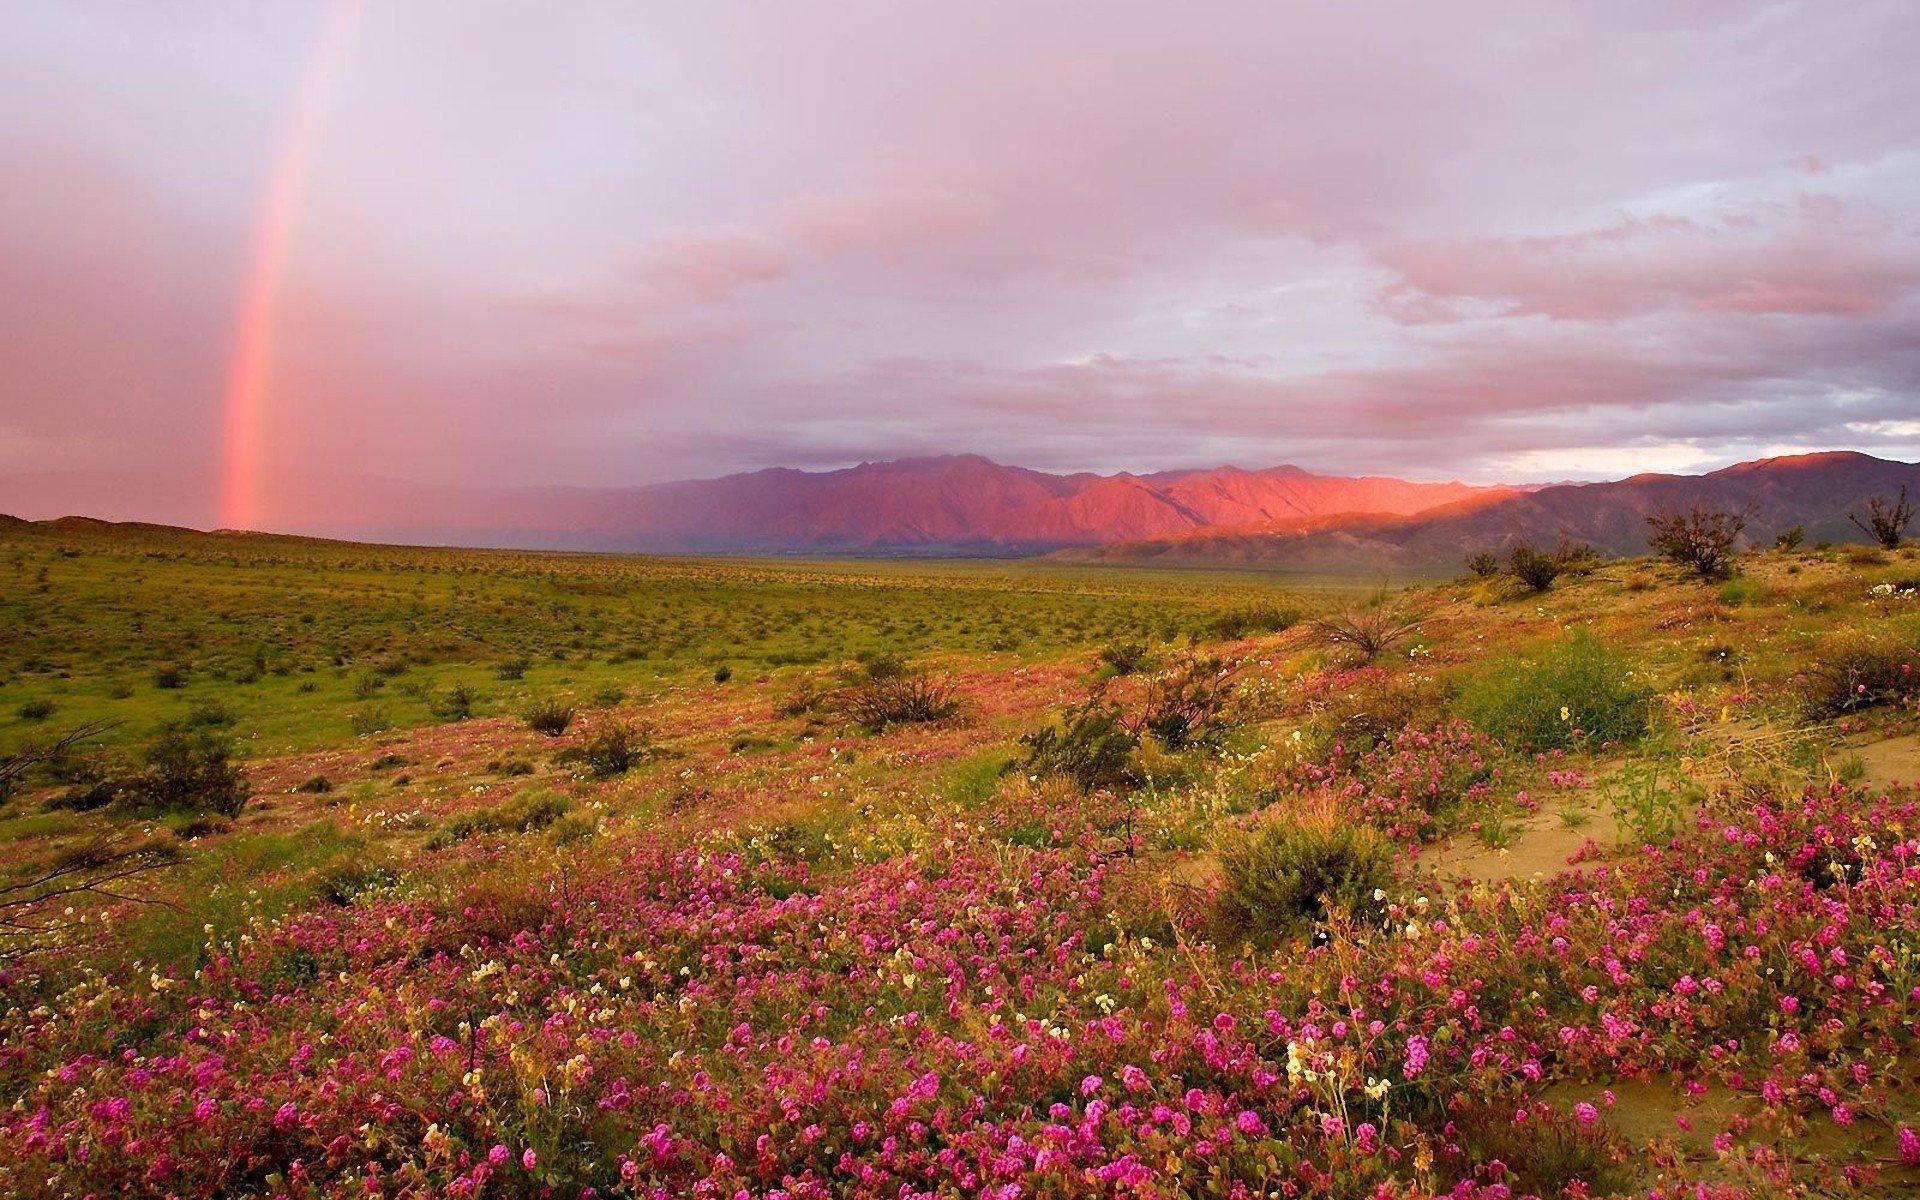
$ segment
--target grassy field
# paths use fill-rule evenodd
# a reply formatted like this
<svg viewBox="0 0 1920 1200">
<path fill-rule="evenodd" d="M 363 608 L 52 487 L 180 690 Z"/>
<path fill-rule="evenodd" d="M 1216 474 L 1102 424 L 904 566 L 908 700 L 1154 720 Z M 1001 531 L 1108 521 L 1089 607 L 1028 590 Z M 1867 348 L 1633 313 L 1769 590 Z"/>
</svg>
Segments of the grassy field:
<svg viewBox="0 0 1920 1200">
<path fill-rule="evenodd" d="M 1705 581 L 1653 560 L 1582 564 L 1537 593 L 1504 576 L 1381 592 L 1377 582 L 1079 569 L 1022 562 L 740 562 L 408 549 L 71 523 L 0 528 L 0 760 L 15 769 L 0 816 L 0 1194 L 662 1196 L 1876 1195 L 1920 1189 L 1920 741 L 1920 560 L 1847 548 L 1747 554 L 1732 577 Z"/>
</svg>

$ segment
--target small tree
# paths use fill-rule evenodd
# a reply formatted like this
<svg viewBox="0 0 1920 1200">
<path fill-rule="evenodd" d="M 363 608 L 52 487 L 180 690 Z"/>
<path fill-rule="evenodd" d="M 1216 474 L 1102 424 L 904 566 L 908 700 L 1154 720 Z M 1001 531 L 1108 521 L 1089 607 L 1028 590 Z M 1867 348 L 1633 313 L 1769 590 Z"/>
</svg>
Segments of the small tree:
<svg viewBox="0 0 1920 1200">
<path fill-rule="evenodd" d="M 1651 529 L 1649 545 L 1661 556 L 1693 570 L 1703 579 L 1723 578 L 1729 572 L 1736 541 L 1748 522 L 1745 515 L 1710 508 L 1697 501 L 1688 512 L 1665 510 L 1645 518 Z"/>
<path fill-rule="evenodd" d="M 1514 548 L 1509 555 L 1509 570 L 1521 583 L 1534 592 L 1543 592 L 1549 589 L 1562 570 L 1561 560 L 1555 555 L 1543 554 L 1528 546 L 1521 545 Z"/>
<path fill-rule="evenodd" d="M 1903 484 L 1896 499 L 1890 501 L 1886 498 L 1878 495 L 1868 498 L 1864 518 L 1858 513 L 1848 513 L 1852 523 L 1873 538 L 1883 549 L 1898 549 L 1915 514 L 1914 502 L 1909 498 L 1908 488 Z"/>
</svg>

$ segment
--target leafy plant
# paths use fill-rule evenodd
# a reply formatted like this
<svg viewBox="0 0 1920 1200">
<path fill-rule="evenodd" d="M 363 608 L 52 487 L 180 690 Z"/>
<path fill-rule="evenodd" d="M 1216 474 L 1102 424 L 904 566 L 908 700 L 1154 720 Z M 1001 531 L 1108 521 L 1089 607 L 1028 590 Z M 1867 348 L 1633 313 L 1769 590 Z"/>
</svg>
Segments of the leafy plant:
<svg viewBox="0 0 1920 1200">
<path fill-rule="evenodd" d="M 1648 732 L 1653 689 L 1635 677 L 1629 658 L 1583 629 L 1545 647 L 1534 660 L 1505 662 L 1460 683 L 1459 709 L 1470 722 L 1513 749 L 1547 750 L 1589 743 L 1634 743 Z"/>
<path fill-rule="evenodd" d="M 1113 642 L 1102 646 L 1098 652 L 1098 659 L 1107 673 L 1115 677 L 1132 675 L 1147 668 L 1152 662 L 1151 646 L 1144 642 Z"/>
<path fill-rule="evenodd" d="M 1229 916 L 1259 932 L 1286 934 L 1330 920 L 1370 921 L 1385 911 L 1381 895 L 1393 883 L 1393 847 L 1379 832 L 1364 824 L 1346 821 L 1329 812 L 1267 816 L 1248 829 L 1224 836 L 1218 850 L 1224 879 L 1223 904 Z"/>
<path fill-rule="evenodd" d="M 230 818 L 238 815 L 250 797 L 243 774 L 230 760 L 231 744 L 226 738 L 204 731 L 171 731 L 162 733 L 144 752 L 144 769 L 121 787 L 120 803 L 143 811 L 209 813 Z"/>
<path fill-rule="evenodd" d="M 1622 830 L 1641 842 L 1663 842 L 1671 838 L 1681 827 L 1686 805 L 1692 794 L 1691 788 L 1672 786 L 1662 778 L 1661 766 L 1657 761 L 1623 766 L 1605 785 L 1605 804 Z"/>
<path fill-rule="evenodd" d="M 1465 560 L 1465 564 L 1472 575 L 1479 578 L 1490 578 L 1498 574 L 1500 569 L 1500 561 L 1497 555 L 1489 551 L 1480 551 L 1469 554 Z"/>
<path fill-rule="evenodd" d="M 1130 783 L 1129 761 L 1139 737 L 1123 723 L 1119 705 L 1097 698 L 1063 711 L 1058 725 L 1050 725 L 1019 739 L 1028 752 L 1021 765 L 1028 774 L 1057 775 L 1071 779 L 1083 793 Z"/>
</svg>

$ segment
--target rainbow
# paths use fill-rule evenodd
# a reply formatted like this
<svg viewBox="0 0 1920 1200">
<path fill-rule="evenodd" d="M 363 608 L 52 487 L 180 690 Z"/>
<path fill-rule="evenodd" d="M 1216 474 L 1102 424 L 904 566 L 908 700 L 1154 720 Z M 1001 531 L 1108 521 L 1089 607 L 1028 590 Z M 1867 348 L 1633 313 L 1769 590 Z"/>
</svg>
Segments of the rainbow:
<svg viewBox="0 0 1920 1200">
<path fill-rule="evenodd" d="M 221 526 L 245 529 L 259 521 L 259 466 L 262 419 L 268 398 L 268 385 L 279 296 L 315 140 L 341 59 L 364 8 L 364 0 L 328 0 L 317 40 L 307 58 L 280 131 L 253 230 L 223 394 L 222 459 L 218 508 Z"/>
</svg>

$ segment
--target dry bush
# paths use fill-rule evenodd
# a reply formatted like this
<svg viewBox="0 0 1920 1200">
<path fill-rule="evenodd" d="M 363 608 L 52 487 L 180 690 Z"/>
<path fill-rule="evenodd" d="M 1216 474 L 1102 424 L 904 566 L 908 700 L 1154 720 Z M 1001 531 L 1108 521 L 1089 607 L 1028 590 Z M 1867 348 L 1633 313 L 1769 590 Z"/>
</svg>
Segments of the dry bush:
<svg viewBox="0 0 1920 1200">
<path fill-rule="evenodd" d="M 1651 530 L 1648 543 L 1656 553 L 1709 579 L 1720 578 L 1729 573 L 1736 543 L 1747 522 L 1746 515 L 1711 509 L 1700 502 L 1685 512 L 1667 510 L 1648 516 L 1646 520 Z"/>
<path fill-rule="evenodd" d="M 1899 547 L 1914 516 L 1915 506 L 1909 496 L 1907 487 L 1902 485 L 1897 497 L 1892 499 L 1877 495 L 1867 499 L 1865 514 L 1849 513 L 1850 522 L 1873 538 L 1882 549 L 1893 550 Z"/>
<path fill-rule="evenodd" d="M 1367 607 L 1346 613 L 1316 619 L 1311 626 L 1313 641 L 1326 647 L 1348 649 L 1359 662 L 1371 662 L 1382 653 L 1411 638 L 1419 629 L 1420 619 L 1386 602 L 1377 601 Z"/>
<path fill-rule="evenodd" d="M 892 669 L 868 669 L 866 676 L 843 689 L 838 696 L 835 707 L 852 723 L 872 733 L 878 733 L 893 725 L 936 722 L 953 716 L 960 708 L 958 693 L 953 686 L 922 671 L 904 668 Z"/>
</svg>

